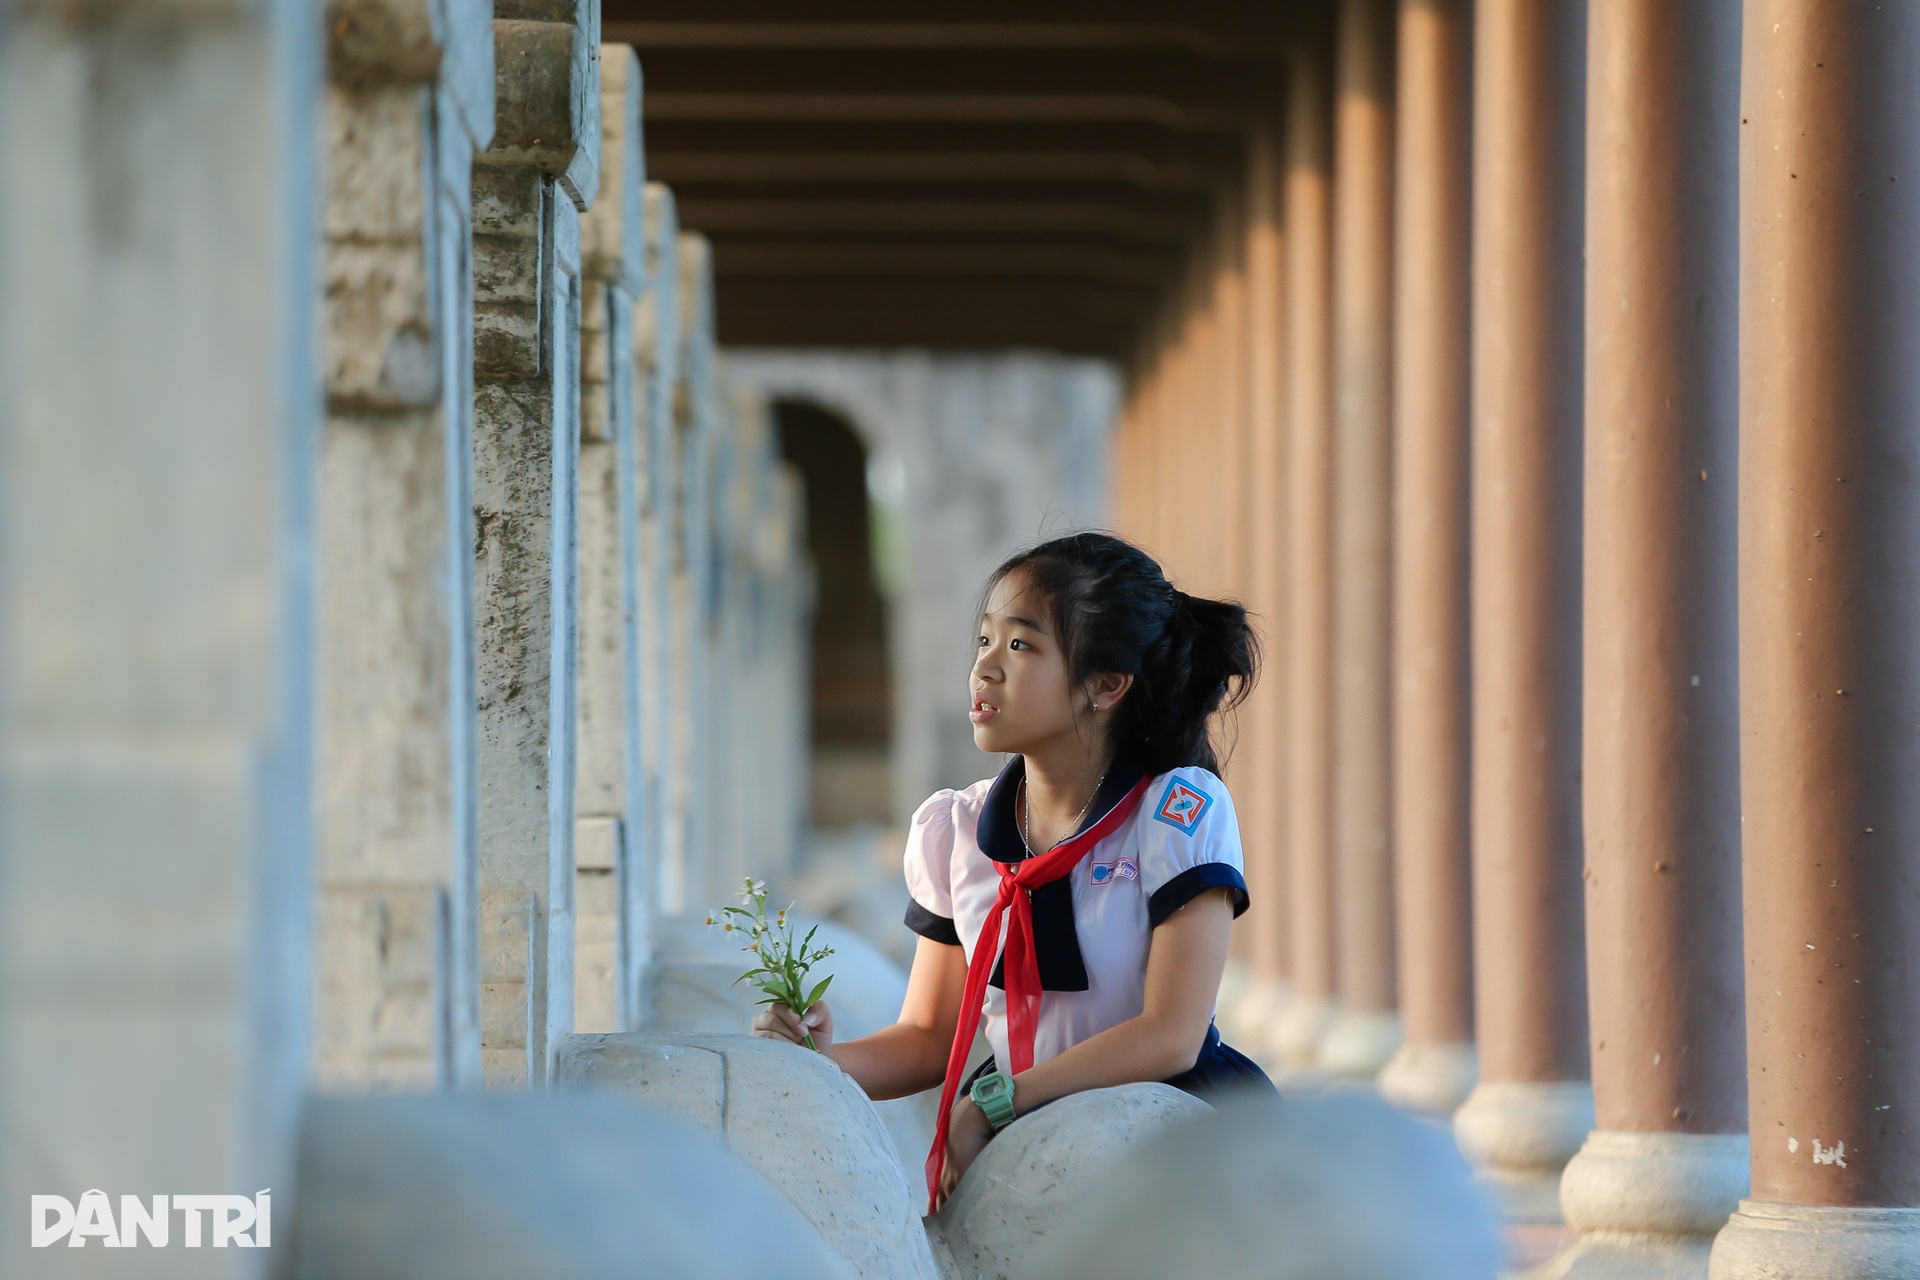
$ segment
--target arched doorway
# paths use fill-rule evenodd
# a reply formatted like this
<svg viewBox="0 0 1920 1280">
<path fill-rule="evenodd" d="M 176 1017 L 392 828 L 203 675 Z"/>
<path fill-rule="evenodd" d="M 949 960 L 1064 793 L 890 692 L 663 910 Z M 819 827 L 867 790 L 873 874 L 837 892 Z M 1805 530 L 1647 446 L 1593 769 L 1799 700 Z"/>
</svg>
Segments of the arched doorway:
<svg viewBox="0 0 1920 1280">
<path fill-rule="evenodd" d="M 815 567 L 817 586 L 812 633 L 812 814 L 815 827 L 830 828 L 885 822 L 891 817 L 892 687 L 887 634 L 887 605 L 876 569 L 882 553 L 875 535 L 880 531 L 869 495 L 869 454 L 846 419 L 806 401 L 780 400 L 775 407 L 781 454 L 800 471 L 804 481 L 808 548 Z"/>
</svg>

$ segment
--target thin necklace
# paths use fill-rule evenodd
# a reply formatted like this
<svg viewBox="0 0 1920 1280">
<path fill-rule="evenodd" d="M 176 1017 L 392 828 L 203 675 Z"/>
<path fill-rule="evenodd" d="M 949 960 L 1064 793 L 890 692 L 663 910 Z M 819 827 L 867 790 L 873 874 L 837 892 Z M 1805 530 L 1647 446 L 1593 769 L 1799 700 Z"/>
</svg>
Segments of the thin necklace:
<svg viewBox="0 0 1920 1280">
<path fill-rule="evenodd" d="M 1035 857 L 1029 840 L 1030 816 L 1026 778 L 1023 771 L 1021 782 L 1022 816 L 1020 833 L 1027 857 Z M 1071 833 L 1050 847 L 1049 851 L 1063 843 L 1079 830 L 1080 825 L 1110 770 L 1110 765 L 1108 770 L 1103 771 L 1087 801 L 1073 821 Z"/>
</svg>

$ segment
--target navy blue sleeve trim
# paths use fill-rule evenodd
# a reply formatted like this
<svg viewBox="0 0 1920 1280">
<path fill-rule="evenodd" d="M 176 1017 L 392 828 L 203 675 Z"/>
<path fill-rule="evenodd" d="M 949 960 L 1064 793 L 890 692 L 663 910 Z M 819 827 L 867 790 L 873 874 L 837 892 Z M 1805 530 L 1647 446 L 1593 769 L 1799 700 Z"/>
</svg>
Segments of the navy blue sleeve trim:
<svg viewBox="0 0 1920 1280">
<path fill-rule="evenodd" d="M 950 918 L 940 916 L 924 907 L 916 900 L 910 898 L 903 922 L 913 931 L 936 942 L 959 946 L 960 941 L 954 921 Z"/>
<path fill-rule="evenodd" d="M 1216 887 L 1226 887 L 1235 890 L 1233 915 L 1236 919 L 1248 909 L 1249 899 L 1244 879 L 1240 871 L 1229 864 L 1215 862 L 1201 864 L 1181 872 L 1152 894 L 1148 902 L 1150 927 L 1156 927 L 1181 907 L 1203 892 Z"/>
</svg>

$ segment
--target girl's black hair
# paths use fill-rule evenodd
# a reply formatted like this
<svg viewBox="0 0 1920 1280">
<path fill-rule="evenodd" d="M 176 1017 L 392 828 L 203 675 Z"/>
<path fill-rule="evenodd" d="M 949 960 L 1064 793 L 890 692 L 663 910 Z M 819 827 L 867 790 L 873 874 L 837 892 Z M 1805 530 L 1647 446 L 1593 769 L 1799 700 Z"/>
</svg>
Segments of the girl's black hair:
<svg viewBox="0 0 1920 1280">
<path fill-rule="evenodd" d="M 1075 684 L 1082 685 L 1094 674 L 1108 672 L 1133 675 L 1133 684 L 1114 710 L 1113 741 L 1117 751 L 1132 753 L 1155 775 L 1186 765 L 1220 772 L 1208 726 L 1214 713 L 1239 707 L 1252 687 L 1259 661 L 1259 644 L 1240 602 L 1195 597 L 1175 589 L 1153 557 L 1119 537 L 1101 532 L 1082 532 L 1044 542 L 1010 556 L 987 580 L 976 615 L 981 616 L 993 588 L 1017 569 L 1025 572 L 1029 586 L 1043 602 Z"/>
</svg>

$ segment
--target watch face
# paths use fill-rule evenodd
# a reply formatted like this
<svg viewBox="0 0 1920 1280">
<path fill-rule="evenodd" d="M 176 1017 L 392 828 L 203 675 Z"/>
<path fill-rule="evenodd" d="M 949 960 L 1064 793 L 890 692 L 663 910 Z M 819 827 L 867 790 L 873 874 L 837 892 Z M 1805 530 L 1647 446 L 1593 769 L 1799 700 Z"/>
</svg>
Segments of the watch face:
<svg viewBox="0 0 1920 1280">
<path fill-rule="evenodd" d="M 1006 1091 L 1008 1081 L 1002 1076 L 996 1074 L 982 1079 L 976 1083 L 975 1089 L 982 1098 L 998 1096 Z"/>
</svg>

